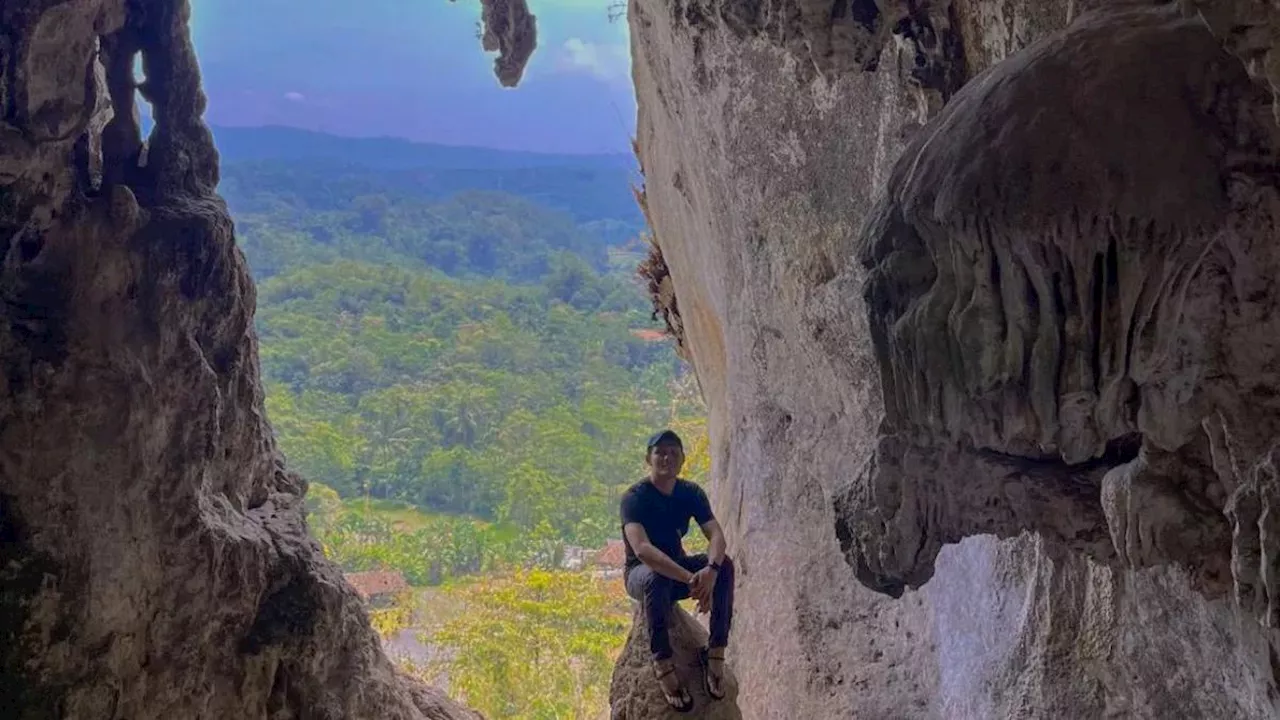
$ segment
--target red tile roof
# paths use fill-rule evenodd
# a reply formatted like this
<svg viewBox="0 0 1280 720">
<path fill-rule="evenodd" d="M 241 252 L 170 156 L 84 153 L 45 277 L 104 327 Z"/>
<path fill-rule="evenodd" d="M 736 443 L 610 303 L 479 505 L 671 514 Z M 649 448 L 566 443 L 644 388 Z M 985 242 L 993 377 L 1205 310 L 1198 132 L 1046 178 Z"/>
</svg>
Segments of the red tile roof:
<svg viewBox="0 0 1280 720">
<path fill-rule="evenodd" d="M 646 329 L 630 329 L 632 335 L 642 340 L 650 342 L 660 342 L 668 339 L 668 334 L 660 330 Z"/>
<path fill-rule="evenodd" d="M 345 574 L 345 578 L 356 590 L 361 597 L 366 600 L 372 597 L 402 591 L 409 587 L 402 574 L 396 571 L 370 571 Z"/>
<path fill-rule="evenodd" d="M 597 552 L 594 561 L 597 566 L 620 568 L 625 565 L 625 546 L 621 540 L 609 540 L 602 549 Z"/>
</svg>

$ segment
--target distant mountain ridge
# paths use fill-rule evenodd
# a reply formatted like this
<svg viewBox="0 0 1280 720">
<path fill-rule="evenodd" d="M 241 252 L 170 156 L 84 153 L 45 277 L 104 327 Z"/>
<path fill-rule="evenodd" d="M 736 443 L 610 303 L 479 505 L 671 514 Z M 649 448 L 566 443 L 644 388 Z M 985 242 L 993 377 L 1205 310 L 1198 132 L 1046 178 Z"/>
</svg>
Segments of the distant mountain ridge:
<svg viewBox="0 0 1280 720">
<path fill-rule="evenodd" d="M 240 127 L 214 126 L 212 131 L 223 162 L 258 161 L 323 161 L 388 170 L 511 170 L 542 168 L 561 168 L 604 169 L 634 172 L 638 167 L 634 157 L 627 154 L 555 154 L 433 144 L 388 137 L 364 138 L 340 136 L 282 126 Z"/>
<path fill-rule="evenodd" d="M 234 208 L 285 188 L 307 199 L 307 205 L 316 210 L 344 208 L 356 197 L 369 194 L 444 200 L 463 192 L 479 190 L 511 194 L 572 216 L 578 223 L 603 222 L 608 243 L 618 243 L 639 232 L 644 223 L 630 188 L 641 181 L 634 156 L 623 154 L 589 155 L 555 154 L 430 144 L 394 138 L 352 138 L 281 126 L 245 127 L 212 127 L 221 160 L 223 181 L 220 190 Z"/>
</svg>

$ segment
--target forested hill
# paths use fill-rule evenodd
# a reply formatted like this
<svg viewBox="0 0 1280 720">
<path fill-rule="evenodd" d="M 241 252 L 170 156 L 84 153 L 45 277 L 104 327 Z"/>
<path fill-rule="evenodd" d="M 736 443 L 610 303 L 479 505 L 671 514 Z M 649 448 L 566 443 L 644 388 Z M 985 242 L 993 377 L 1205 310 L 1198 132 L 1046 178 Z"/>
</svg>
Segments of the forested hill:
<svg viewBox="0 0 1280 720">
<path fill-rule="evenodd" d="M 398 138 L 351 138 L 280 126 L 262 127 L 216 127 L 212 129 L 222 162 L 238 162 L 255 160 L 306 161 L 325 161 L 352 164 L 382 170 L 414 170 L 505 171 L 532 169 L 610 169 L 631 172 L 637 167 L 634 157 L 622 154 L 594 155 L 550 154 L 418 143 Z"/>
<path fill-rule="evenodd" d="M 332 556 L 350 570 L 398 567 L 414 582 L 435 581 L 503 563 L 551 562 L 565 544 L 597 546 L 616 534 L 617 493 L 642 472 L 642 439 L 656 426 L 696 420 L 699 410 L 669 344 L 661 340 L 634 272 L 639 225 L 625 164 L 605 159 L 555 160 L 483 150 L 445 150 L 388 141 L 350 140 L 277 130 L 217 132 L 225 162 L 222 187 L 236 218 L 238 238 L 259 284 L 257 320 L 269 417 L 290 464 L 319 486 L 316 499 L 332 488 L 346 501 L 403 502 L 440 519 L 402 538 L 363 513 L 330 512 L 313 517 L 314 528 Z M 521 173 L 525 185 L 494 190 Z"/>
<path fill-rule="evenodd" d="M 609 244 L 621 244 L 641 231 L 643 220 L 629 188 L 638 178 L 634 158 L 620 155 L 591 156 L 551 155 L 429 145 L 391 139 L 351 139 L 286 128 L 214 128 L 222 163 L 222 193 L 238 216 L 293 210 L 301 215 L 294 224 L 304 231 L 317 229 L 311 213 L 352 214 L 372 224 L 389 210 L 405 216 L 404 222 L 420 223 L 430 204 L 454 202 L 444 213 L 471 212 L 498 204 L 537 216 L 526 221 L 516 220 L 516 227 L 527 233 L 548 221 L 547 213 L 558 213 L 552 224 L 571 222 L 588 238 Z M 322 233 L 315 238 L 322 243 L 331 239 Z M 507 228 L 489 227 L 490 233 L 500 233 Z M 509 196 L 496 201 L 492 193 Z"/>
</svg>

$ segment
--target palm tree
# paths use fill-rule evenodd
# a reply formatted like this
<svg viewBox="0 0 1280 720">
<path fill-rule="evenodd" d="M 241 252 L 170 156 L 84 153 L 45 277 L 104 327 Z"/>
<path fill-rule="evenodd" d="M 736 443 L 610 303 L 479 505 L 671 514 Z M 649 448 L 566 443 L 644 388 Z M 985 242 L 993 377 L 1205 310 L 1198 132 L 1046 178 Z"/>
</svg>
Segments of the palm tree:
<svg viewBox="0 0 1280 720">
<path fill-rule="evenodd" d="M 401 399 L 395 399 L 388 411 L 372 413 L 372 417 L 367 415 L 362 418 L 363 434 L 365 440 L 357 470 L 357 478 L 365 498 L 365 509 L 367 514 L 371 489 L 373 471 L 377 468 L 383 468 L 405 454 L 411 447 L 414 437 L 406 404 Z M 384 489 L 383 498 L 388 494 Z"/>
</svg>

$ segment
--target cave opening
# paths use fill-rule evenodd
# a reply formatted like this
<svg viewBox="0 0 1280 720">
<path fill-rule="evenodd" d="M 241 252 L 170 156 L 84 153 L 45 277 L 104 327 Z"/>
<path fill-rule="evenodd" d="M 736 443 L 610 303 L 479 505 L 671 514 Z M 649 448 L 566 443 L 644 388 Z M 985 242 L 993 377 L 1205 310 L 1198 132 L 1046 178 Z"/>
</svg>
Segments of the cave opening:
<svg viewBox="0 0 1280 720">
<path fill-rule="evenodd" d="M 445 697 L 457 693 L 492 718 L 591 717 L 616 708 L 609 673 L 660 707 L 648 653 L 620 587 L 619 496 L 643 473 L 643 436 L 669 425 L 686 437 L 688 476 L 704 484 L 717 457 L 716 493 L 740 555 L 742 622 L 729 658 L 757 717 L 989 717 L 1128 712 L 1141 717 L 1277 716 L 1273 403 L 1271 311 L 1269 131 L 1241 118 L 1267 112 L 1268 23 L 1223 5 L 1204 18 L 1137 7 L 1066 26 L 1084 3 L 953 3 L 793 2 L 627 4 L 628 32 L 606 28 L 619 4 L 560 3 L 537 29 L 524 0 L 447 3 L 259 3 L 250 14 L 228 2 L 16 2 L 0 11 L 0 520 L 0 716 L 151 720 L 170 717 L 475 717 Z M 1152 298 L 1179 276 L 1154 228 L 1185 213 L 1214 265 L 1251 305 L 1222 306 L 1229 293 L 1198 287 L 1165 308 Z M 795 257 L 849 258 L 857 228 L 886 202 L 918 246 L 886 246 L 878 286 Z M 963 327 L 965 370 L 982 370 L 981 398 L 908 352 L 869 353 L 866 326 L 893 315 L 879 338 L 913 338 L 924 347 Z M 916 260 L 962 256 L 977 225 L 1019 260 L 966 275 Z M 1176 309 L 1190 318 L 1154 360 L 1132 351 L 1155 340 L 1129 319 Z M 1101 229 L 1078 207 L 1122 197 L 1135 222 Z M 1153 449 L 1193 412 L 1185 426 L 1206 435 L 1192 459 Z M 477 18 L 494 59 L 455 53 Z M 697 350 L 717 406 L 711 419 L 688 361 Z M 1196 131 L 1133 161 L 1161 127 Z M 1121 282 L 1145 268 L 1162 277 L 1131 298 Z M 1100 486 L 1144 512 L 1105 515 Z M 890 382 L 920 393 L 882 417 Z M 681 649 L 696 666 L 698 629 L 689 622 Z M 635 102 L 636 122 L 617 131 L 618 104 Z M 1027 272 L 1051 242 L 1054 272 Z M 1058 144 L 1070 146 L 1059 164 L 1038 162 Z"/>
<path fill-rule="evenodd" d="M 134 53 L 130 68 L 134 89 L 134 107 L 136 111 L 138 132 L 142 140 L 137 160 L 137 167 L 144 169 L 147 165 L 147 155 L 151 139 L 156 128 L 156 119 L 151 98 L 148 91 L 147 78 L 143 51 Z"/>
</svg>

